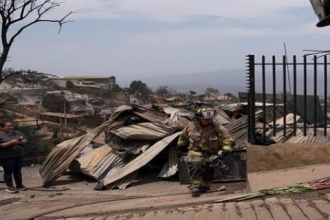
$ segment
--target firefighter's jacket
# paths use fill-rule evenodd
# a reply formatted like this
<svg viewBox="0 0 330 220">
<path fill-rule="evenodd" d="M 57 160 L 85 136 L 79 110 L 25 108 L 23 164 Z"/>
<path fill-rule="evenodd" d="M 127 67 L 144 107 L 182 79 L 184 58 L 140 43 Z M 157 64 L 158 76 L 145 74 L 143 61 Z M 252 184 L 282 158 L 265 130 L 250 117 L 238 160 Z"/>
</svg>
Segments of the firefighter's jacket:
<svg viewBox="0 0 330 220">
<path fill-rule="evenodd" d="M 232 138 L 226 129 L 217 122 L 213 121 L 210 125 L 205 126 L 201 126 L 198 120 L 187 125 L 181 133 L 178 142 L 178 148 L 188 148 L 188 156 L 192 157 L 197 156 L 204 159 L 204 161 L 210 161 L 209 157 L 213 155 L 217 155 L 220 150 L 227 150 L 232 151 L 231 145 L 232 146 L 234 142 Z M 180 149 L 184 151 L 186 149 Z"/>
</svg>

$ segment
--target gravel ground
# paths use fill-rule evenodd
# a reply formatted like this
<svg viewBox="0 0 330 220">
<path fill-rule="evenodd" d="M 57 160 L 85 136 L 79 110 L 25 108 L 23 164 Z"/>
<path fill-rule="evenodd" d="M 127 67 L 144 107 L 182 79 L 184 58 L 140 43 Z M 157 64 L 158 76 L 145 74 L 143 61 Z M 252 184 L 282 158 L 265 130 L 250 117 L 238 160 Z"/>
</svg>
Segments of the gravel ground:
<svg viewBox="0 0 330 220">
<path fill-rule="evenodd" d="M 65 173 L 47 188 L 42 187 L 42 181 L 38 171 L 40 166 L 37 166 L 31 167 L 24 167 L 22 171 L 23 173 L 23 181 L 28 190 L 13 194 L 5 193 L 5 185 L 4 183 L 0 183 L 0 191 L 4 192 L 0 194 L 0 202 L 5 203 L 22 200 L 26 201 L 33 200 L 57 199 L 62 198 L 73 198 L 71 197 L 80 198 L 99 198 L 111 196 L 118 199 L 130 197 L 149 196 L 188 193 L 188 185 L 180 184 L 179 179 L 177 176 L 164 180 L 158 180 L 156 177 L 159 171 L 150 170 L 146 170 L 139 175 L 140 181 L 134 183 L 125 190 L 119 190 L 117 189 L 113 190 L 95 191 L 94 187 L 96 184 L 96 180 L 92 179 L 85 175 L 69 173 L 70 172 Z M 239 191 L 244 192 L 246 188 L 246 182 L 237 182 L 233 183 L 215 183 L 212 185 L 211 190 L 216 190 L 225 185 L 228 194 Z M 2 177 L 2 172 L 0 171 L 1 179 Z"/>
<path fill-rule="evenodd" d="M 43 188 L 41 179 L 38 172 L 39 166 L 23 168 L 24 184 L 30 189 L 14 194 L 0 193 L 0 209 L 6 219 L 18 219 L 17 216 L 38 216 L 42 219 L 63 219 L 64 215 L 71 219 L 117 219 L 118 215 L 113 218 L 108 218 L 110 212 L 114 215 L 123 209 L 123 213 L 134 213 L 140 215 L 144 215 L 146 210 L 154 209 L 153 213 L 157 210 L 166 210 L 162 213 L 169 213 L 167 209 L 176 209 L 179 207 L 191 207 L 194 212 L 201 209 L 196 205 L 208 204 L 204 210 L 209 210 L 210 202 L 215 201 L 221 198 L 236 196 L 246 192 L 246 182 L 224 183 L 214 183 L 210 189 L 215 190 L 222 186 L 226 186 L 228 191 L 222 192 L 216 192 L 205 194 L 198 198 L 193 198 L 188 192 L 187 185 L 181 185 L 177 176 L 167 180 L 158 180 L 155 178 L 158 172 L 148 170 L 140 175 L 141 180 L 124 190 L 115 190 L 95 191 L 94 188 L 96 181 L 84 175 L 79 175 L 70 173 L 66 173 L 54 182 L 50 188 Z M 257 207 L 265 207 L 270 209 L 269 204 L 263 202 L 269 200 L 278 200 L 287 199 L 295 201 L 301 200 L 306 201 L 321 200 L 324 204 L 326 198 L 329 198 L 330 189 L 288 195 L 266 196 L 250 200 L 248 204 L 258 203 L 263 204 Z M 5 189 L 4 183 L 0 183 L 0 191 Z M 91 203 L 84 206 L 80 205 L 87 202 Z M 105 216 L 107 217 L 101 218 L 95 216 Z M 170 214 L 166 216 L 173 219 Z M 58 218 L 54 218 L 54 216 L 63 216 Z M 21 210 L 19 213 L 13 210 Z M 315 210 L 320 210 L 315 206 Z M 328 206 L 324 208 L 328 211 Z"/>
</svg>

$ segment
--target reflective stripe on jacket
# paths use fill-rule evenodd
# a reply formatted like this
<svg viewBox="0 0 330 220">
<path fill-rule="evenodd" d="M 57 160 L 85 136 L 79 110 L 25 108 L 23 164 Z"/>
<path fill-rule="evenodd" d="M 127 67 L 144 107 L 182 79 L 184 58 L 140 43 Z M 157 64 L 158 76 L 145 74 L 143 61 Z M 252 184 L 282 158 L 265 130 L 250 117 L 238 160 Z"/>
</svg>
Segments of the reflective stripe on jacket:
<svg viewBox="0 0 330 220">
<path fill-rule="evenodd" d="M 178 147 L 188 146 L 189 151 L 188 156 L 190 152 L 196 154 L 201 154 L 204 158 L 218 153 L 218 151 L 224 148 L 231 148 L 233 140 L 227 130 L 222 126 L 218 123 L 214 121 L 209 125 L 204 127 L 201 126 L 198 120 L 192 122 L 185 127 L 181 133 L 178 142 Z"/>
</svg>

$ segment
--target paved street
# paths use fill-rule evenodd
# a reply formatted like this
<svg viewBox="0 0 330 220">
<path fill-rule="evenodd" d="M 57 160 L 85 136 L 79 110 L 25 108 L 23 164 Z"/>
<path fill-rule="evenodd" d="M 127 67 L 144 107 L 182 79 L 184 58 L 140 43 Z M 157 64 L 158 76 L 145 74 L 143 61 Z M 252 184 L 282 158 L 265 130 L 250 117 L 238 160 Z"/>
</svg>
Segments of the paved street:
<svg viewBox="0 0 330 220">
<path fill-rule="evenodd" d="M 239 219 L 250 220 L 323 220 L 330 219 L 330 204 L 328 200 L 324 199 L 315 199 L 317 200 L 284 198 L 271 197 L 264 200 L 260 199 L 250 201 L 223 203 L 211 204 L 199 206 L 193 206 L 181 208 L 173 208 L 158 210 L 151 210 L 140 212 L 142 211 L 137 211 L 124 214 L 114 215 L 108 214 L 96 215 L 92 217 L 72 217 L 64 218 L 66 220 L 129 220 L 157 220 L 165 219 L 174 220 L 178 219 L 207 220 L 237 220 Z M 50 215 L 51 219 L 63 219 L 63 217 L 56 218 L 54 215 Z"/>
<path fill-rule="evenodd" d="M 3 219 L 9 220 L 20 219 L 25 219 L 44 220 L 48 219 L 65 220 L 144 220 L 166 219 L 173 220 L 179 219 L 210 220 L 236 220 L 240 219 L 245 220 L 330 220 L 330 193 L 327 189 L 324 194 L 318 195 L 315 191 L 312 197 L 310 193 L 303 193 L 298 195 L 284 196 L 274 196 L 238 202 L 214 203 L 220 196 L 213 193 L 203 196 L 197 198 L 193 198 L 187 194 L 140 198 L 128 198 L 124 200 L 102 200 L 94 198 L 84 202 L 73 199 L 32 202 L 20 202 L 14 203 L 0 207 Z"/>
<path fill-rule="evenodd" d="M 330 220 L 330 189 L 288 195 L 272 196 L 238 202 L 214 203 L 215 201 L 245 194 L 245 183 L 227 184 L 228 190 L 223 192 L 219 191 L 203 194 L 199 197 L 192 197 L 187 191 L 187 186 L 174 181 L 152 181 L 130 187 L 125 190 L 115 190 L 97 191 L 93 190 L 94 182 L 68 175 L 64 175 L 55 182 L 53 187 L 48 189 L 42 188 L 38 172 L 38 167 L 23 168 L 25 182 L 31 189 L 15 194 L 4 193 L 4 185 L 0 183 L 0 207 L 1 219 L 8 220 L 22 220 L 26 219 L 41 220 L 51 219 L 62 220 L 108 220 L 141 219 L 145 220 L 178 219 L 227 220 L 231 219 L 254 220 Z M 220 185 L 214 184 L 213 189 L 217 189 Z"/>
</svg>

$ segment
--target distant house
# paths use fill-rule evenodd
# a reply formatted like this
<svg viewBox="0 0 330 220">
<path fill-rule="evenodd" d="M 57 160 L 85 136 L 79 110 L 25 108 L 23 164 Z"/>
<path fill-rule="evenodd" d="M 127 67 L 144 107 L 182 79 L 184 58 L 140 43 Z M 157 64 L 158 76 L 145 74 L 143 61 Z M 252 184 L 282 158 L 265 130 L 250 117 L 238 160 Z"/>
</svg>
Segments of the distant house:
<svg viewBox="0 0 330 220">
<path fill-rule="evenodd" d="M 112 88 L 113 85 L 116 84 L 116 77 L 112 76 L 107 77 L 105 76 L 67 76 L 59 79 L 54 80 L 59 86 L 65 88 L 68 81 L 71 81 L 75 86 L 80 87 L 87 87 L 106 88 Z"/>
<path fill-rule="evenodd" d="M 113 92 L 112 97 L 112 99 L 121 104 L 125 104 L 129 103 L 130 99 L 130 94 L 127 92 L 121 91 L 123 92 Z"/>
<path fill-rule="evenodd" d="M 211 105 L 216 105 L 227 104 L 232 102 L 232 98 L 228 96 L 221 95 L 214 93 L 206 93 L 208 94 L 200 95 L 195 95 L 197 94 L 192 95 L 195 101 L 199 101 L 205 103 L 207 103 Z"/>
</svg>

